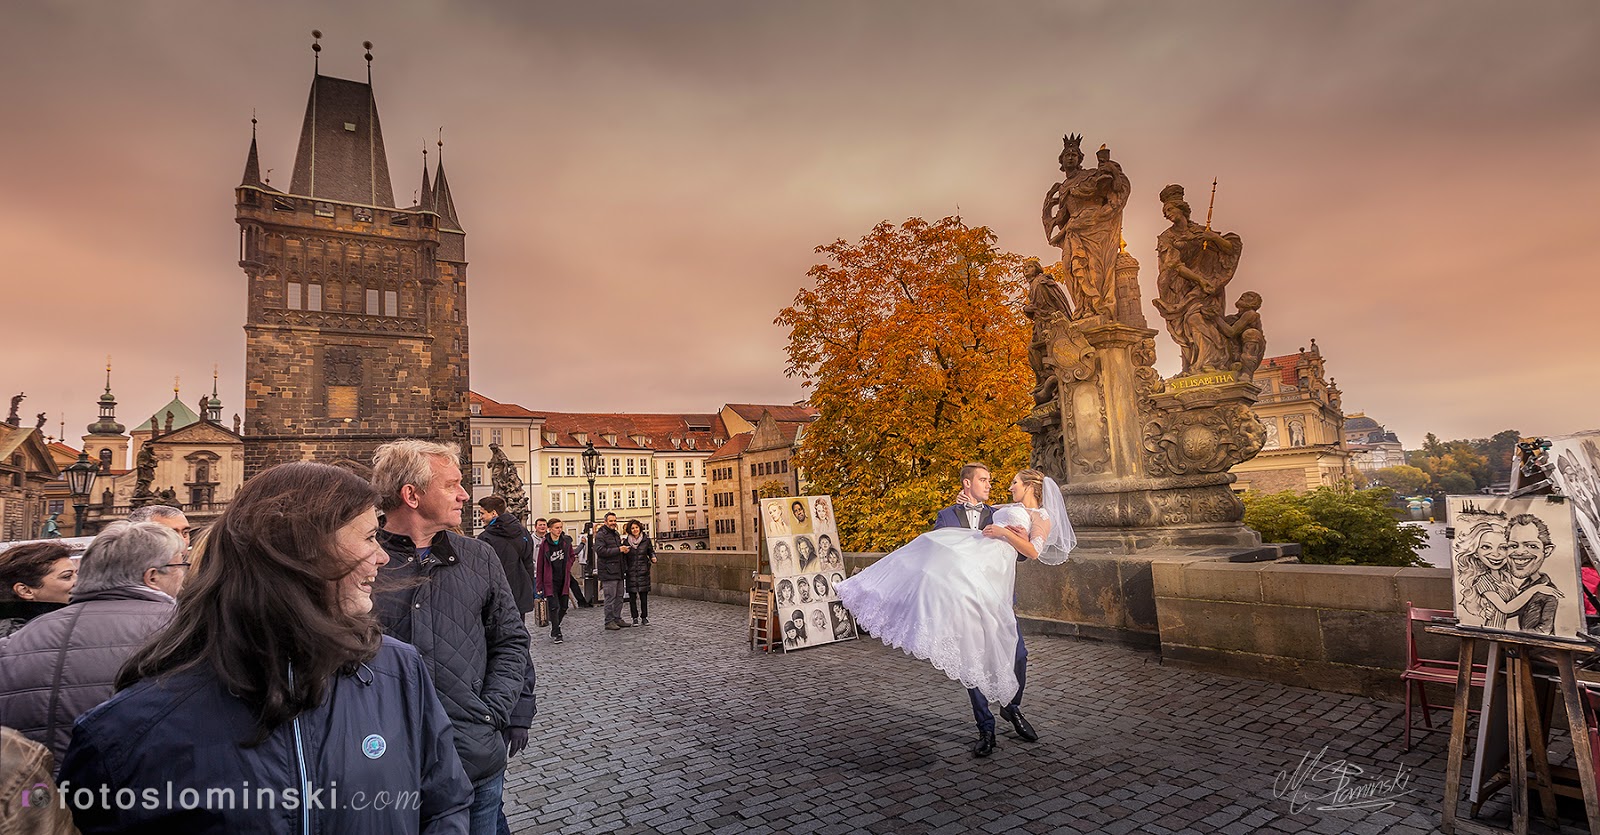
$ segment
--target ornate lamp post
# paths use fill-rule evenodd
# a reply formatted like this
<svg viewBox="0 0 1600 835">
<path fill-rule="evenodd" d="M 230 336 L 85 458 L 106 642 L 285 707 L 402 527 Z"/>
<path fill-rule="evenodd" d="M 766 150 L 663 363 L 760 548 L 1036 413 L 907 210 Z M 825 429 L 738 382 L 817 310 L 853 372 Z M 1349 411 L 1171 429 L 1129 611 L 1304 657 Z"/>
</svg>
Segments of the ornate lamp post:
<svg viewBox="0 0 1600 835">
<path fill-rule="evenodd" d="M 591 441 L 587 443 L 582 455 L 583 472 L 589 487 L 589 503 L 590 507 L 588 545 L 589 566 L 585 574 L 585 594 L 591 602 L 596 602 L 599 593 L 598 564 L 593 542 L 596 526 L 595 480 L 600 470 L 601 456 Z"/>
<path fill-rule="evenodd" d="M 83 534 L 84 519 L 87 511 L 89 498 L 99 469 L 98 465 L 89 461 L 86 450 L 80 450 L 79 458 L 75 463 L 67 467 L 64 472 L 70 493 L 73 498 L 75 511 L 74 536 L 80 538 Z"/>
</svg>

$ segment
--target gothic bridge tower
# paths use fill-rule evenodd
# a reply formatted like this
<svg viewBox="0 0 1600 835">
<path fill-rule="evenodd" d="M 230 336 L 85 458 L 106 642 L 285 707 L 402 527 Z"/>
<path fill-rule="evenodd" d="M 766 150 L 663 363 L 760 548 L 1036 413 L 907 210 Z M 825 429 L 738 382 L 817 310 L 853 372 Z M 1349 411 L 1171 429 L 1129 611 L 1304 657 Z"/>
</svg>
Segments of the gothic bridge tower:
<svg viewBox="0 0 1600 835">
<path fill-rule="evenodd" d="M 236 191 L 236 218 L 241 230 L 239 264 L 246 276 L 246 389 L 243 428 L 246 478 L 273 464 L 304 459 L 369 466 L 374 448 L 389 440 L 411 437 L 466 444 L 469 387 L 466 313 L 467 273 L 465 239 L 440 158 L 430 184 L 425 155 L 421 189 L 416 205 L 396 206 L 371 77 L 370 42 L 367 83 L 314 74 L 288 190 L 275 188 L 262 176 L 254 129 L 242 180 Z"/>
</svg>

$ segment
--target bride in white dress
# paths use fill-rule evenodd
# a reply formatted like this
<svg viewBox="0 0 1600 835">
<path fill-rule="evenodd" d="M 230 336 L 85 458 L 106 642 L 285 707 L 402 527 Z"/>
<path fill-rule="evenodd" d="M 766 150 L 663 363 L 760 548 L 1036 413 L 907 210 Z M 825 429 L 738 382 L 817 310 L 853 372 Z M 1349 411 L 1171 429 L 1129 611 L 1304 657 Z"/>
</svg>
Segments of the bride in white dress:
<svg viewBox="0 0 1600 835">
<path fill-rule="evenodd" d="M 1014 503 L 995 508 L 992 524 L 982 529 L 944 528 L 926 532 L 835 587 L 838 594 L 860 625 L 885 643 L 931 663 L 951 678 L 999 703 L 1007 703 L 1019 689 L 1015 669 L 1018 635 L 1013 605 L 1016 564 L 1019 556 L 1054 565 L 1065 561 L 1077 541 L 1055 481 L 1025 470 L 1010 483 Z M 1028 483 L 1042 481 L 1042 492 Z"/>
</svg>

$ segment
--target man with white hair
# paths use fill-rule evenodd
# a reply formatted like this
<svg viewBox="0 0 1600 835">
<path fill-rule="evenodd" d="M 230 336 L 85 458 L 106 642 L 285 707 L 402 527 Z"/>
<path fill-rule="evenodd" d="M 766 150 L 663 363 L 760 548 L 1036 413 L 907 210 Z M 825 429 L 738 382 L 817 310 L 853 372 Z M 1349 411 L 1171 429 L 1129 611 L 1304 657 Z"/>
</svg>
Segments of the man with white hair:
<svg viewBox="0 0 1600 835">
<path fill-rule="evenodd" d="M 0 722 L 47 746 L 58 762 L 68 746 L 75 719 L 113 695 L 115 678 L 124 661 L 170 620 L 188 567 L 184 540 L 170 527 L 151 522 L 115 522 L 95 537 L 82 559 L 69 606 L 37 617 L 0 643 Z"/>
<path fill-rule="evenodd" d="M 379 572 L 379 588 L 374 597 L 374 612 L 387 635 L 414 645 L 423 657 L 454 728 L 456 747 L 474 790 L 469 831 L 474 835 L 492 835 L 496 832 L 508 753 L 505 738 L 530 668 L 529 635 L 496 552 L 488 543 L 456 534 L 468 492 L 463 488 L 458 446 L 408 439 L 381 445 L 374 454 L 372 480 L 383 516 L 379 539 L 391 559 Z"/>
</svg>

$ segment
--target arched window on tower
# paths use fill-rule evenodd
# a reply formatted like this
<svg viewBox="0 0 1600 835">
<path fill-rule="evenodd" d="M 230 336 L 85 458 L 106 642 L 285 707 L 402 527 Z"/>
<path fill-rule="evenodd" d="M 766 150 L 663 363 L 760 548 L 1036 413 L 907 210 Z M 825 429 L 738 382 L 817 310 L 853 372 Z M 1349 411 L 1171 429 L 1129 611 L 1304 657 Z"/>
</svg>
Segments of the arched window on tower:
<svg viewBox="0 0 1600 835">
<path fill-rule="evenodd" d="M 112 464 L 113 456 L 112 450 L 108 448 L 103 448 L 98 452 L 99 466 L 102 474 L 109 473 Z"/>
</svg>

